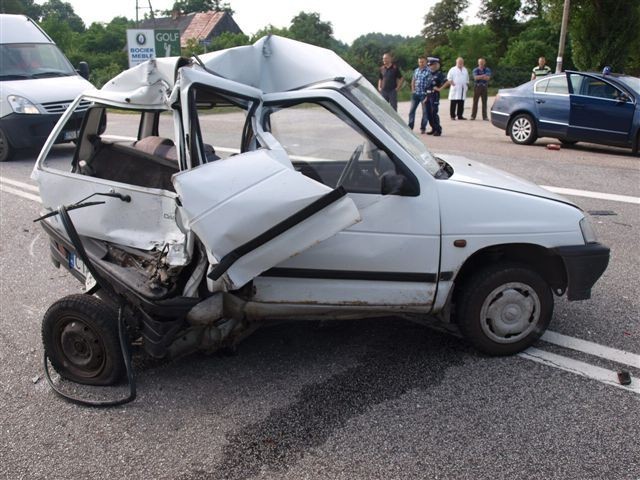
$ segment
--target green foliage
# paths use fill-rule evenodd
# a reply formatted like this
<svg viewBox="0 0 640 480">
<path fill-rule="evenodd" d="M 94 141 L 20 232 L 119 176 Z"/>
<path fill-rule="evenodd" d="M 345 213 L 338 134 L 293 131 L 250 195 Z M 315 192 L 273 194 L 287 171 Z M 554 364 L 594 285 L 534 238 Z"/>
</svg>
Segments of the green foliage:
<svg viewBox="0 0 640 480">
<path fill-rule="evenodd" d="M 41 17 L 41 7 L 34 2 L 34 0 L 0 0 L 0 13 L 13 14 L 21 14 L 26 15 L 36 20 Z"/>
<path fill-rule="evenodd" d="M 571 20 L 569 26 L 574 62 L 579 69 L 586 70 L 600 70 L 606 65 L 611 65 L 614 71 L 621 71 L 627 66 L 633 51 L 632 45 L 637 45 L 640 40 L 639 28 L 640 22 L 640 8 L 637 0 L 574 0 L 571 6 Z"/>
<path fill-rule="evenodd" d="M 199 12 L 218 11 L 223 11 L 227 12 L 232 16 L 234 12 L 227 2 L 223 3 L 219 0 L 176 0 L 171 8 L 162 12 L 163 15 L 170 16 L 175 11 L 184 14 Z"/>
<path fill-rule="evenodd" d="M 329 48 L 332 44 L 333 27 L 331 23 L 321 21 L 319 13 L 311 13 L 301 12 L 292 19 L 289 29 L 290 37 L 294 39 L 325 48 Z"/>
<path fill-rule="evenodd" d="M 242 33 L 238 33 L 224 32 L 218 36 L 213 38 L 211 45 L 207 48 L 209 52 L 210 51 L 215 51 L 249 44 L 249 37 Z"/>
<path fill-rule="evenodd" d="M 439 46 L 447 44 L 448 32 L 460 29 L 463 23 L 461 16 L 462 12 L 469 7 L 469 0 L 441 0 L 431 8 L 424 18 L 424 27 L 421 34 L 427 39 L 427 48 L 432 50 Z"/>
<path fill-rule="evenodd" d="M 517 21 L 516 16 L 520 10 L 521 6 L 521 0 L 483 0 L 479 13 L 480 18 L 486 21 L 487 26 L 494 32 L 496 39 L 498 43 L 497 54 L 501 56 L 504 54 L 511 39 L 521 31 L 521 26 Z"/>
<path fill-rule="evenodd" d="M 86 29 L 84 23 L 80 17 L 75 13 L 71 4 L 60 0 L 49 0 L 42 5 L 39 19 L 40 21 L 49 20 L 66 23 L 73 32 L 82 32 Z"/>
<path fill-rule="evenodd" d="M 497 43 L 495 35 L 487 25 L 466 25 L 459 30 L 449 32 L 448 36 L 450 49 L 457 53 L 452 57 L 447 59 L 447 65 L 453 66 L 456 57 L 461 56 L 465 59 L 465 64 L 471 68 L 475 68 L 478 58 L 483 57 L 487 60 L 487 65 L 493 68 L 498 59 L 497 48 Z"/>
</svg>

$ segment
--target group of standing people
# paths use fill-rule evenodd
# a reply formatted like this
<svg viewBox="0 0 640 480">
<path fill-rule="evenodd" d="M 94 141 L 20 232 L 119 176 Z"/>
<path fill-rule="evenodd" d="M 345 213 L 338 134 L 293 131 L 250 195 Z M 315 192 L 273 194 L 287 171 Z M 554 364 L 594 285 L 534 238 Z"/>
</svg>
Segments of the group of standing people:
<svg viewBox="0 0 640 480">
<path fill-rule="evenodd" d="M 464 65 L 463 57 L 456 58 L 456 65 L 449 70 L 446 76 L 440 71 L 440 58 L 420 56 L 418 60 L 418 66 L 413 73 L 411 83 L 411 103 L 408 122 L 409 128 L 414 129 L 416 112 L 419 104 L 422 108 L 422 116 L 420 124 L 420 133 L 438 136 L 442 134 L 439 115 L 440 90 L 449 87 L 450 115 L 452 120 L 466 120 L 463 114 L 465 100 L 470 80 L 469 74 Z M 403 78 L 400 70 L 389 53 L 384 53 L 383 58 L 383 64 L 380 68 L 378 84 L 378 89 L 385 100 L 389 102 L 393 109 L 397 111 L 397 93 L 403 85 Z M 477 67 L 472 71 L 474 87 L 473 105 L 471 119 L 475 120 L 478 108 L 478 103 L 482 100 L 482 114 L 483 120 L 488 120 L 487 107 L 487 91 L 492 72 L 487 66 L 484 58 L 479 58 Z M 431 125 L 431 130 L 426 132 L 427 124 Z"/>
</svg>

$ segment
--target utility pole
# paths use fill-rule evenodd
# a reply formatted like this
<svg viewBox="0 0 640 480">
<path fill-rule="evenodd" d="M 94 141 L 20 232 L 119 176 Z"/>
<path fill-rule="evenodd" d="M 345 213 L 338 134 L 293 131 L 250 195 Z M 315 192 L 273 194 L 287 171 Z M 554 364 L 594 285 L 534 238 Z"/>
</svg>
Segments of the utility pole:
<svg viewBox="0 0 640 480">
<path fill-rule="evenodd" d="M 561 73 L 563 65 L 563 58 L 565 47 L 566 36 L 569 17 L 570 0 L 564 0 L 564 4 L 563 13 L 559 43 L 557 60 L 555 73 Z"/>
</svg>

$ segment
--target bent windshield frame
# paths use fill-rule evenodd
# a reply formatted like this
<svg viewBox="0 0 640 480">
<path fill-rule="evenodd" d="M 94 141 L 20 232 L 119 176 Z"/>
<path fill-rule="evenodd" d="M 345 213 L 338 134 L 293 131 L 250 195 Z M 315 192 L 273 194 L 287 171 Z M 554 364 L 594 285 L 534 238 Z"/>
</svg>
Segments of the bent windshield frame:
<svg viewBox="0 0 640 480">
<path fill-rule="evenodd" d="M 427 171 L 433 176 L 437 175 L 440 168 L 439 164 L 429 151 L 426 146 L 408 127 L 404 121 L 379 94 L 368 81 L 362 78 L 342 88 L 341 92 L 354 103 L 364 112 L 381 128 L 388 134 Z"/>
</svg>

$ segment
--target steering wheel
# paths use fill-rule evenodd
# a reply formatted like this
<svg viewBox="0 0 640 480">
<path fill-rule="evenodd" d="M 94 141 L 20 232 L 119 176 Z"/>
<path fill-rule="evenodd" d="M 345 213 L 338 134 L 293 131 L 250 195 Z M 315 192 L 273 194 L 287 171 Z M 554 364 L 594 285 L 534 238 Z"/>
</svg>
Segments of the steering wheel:
<svg viewBox="0 0 640 480">
<path fill-rule="evenodd" d="M 336 187 L 341 186 L 348 181 L 352 180 L 357 169 L 359 159 L 361 156 L 364 149 L 364 143 L 357 146 L 351 155 L 346 165 L 337 182 Z"/>
</svg>

